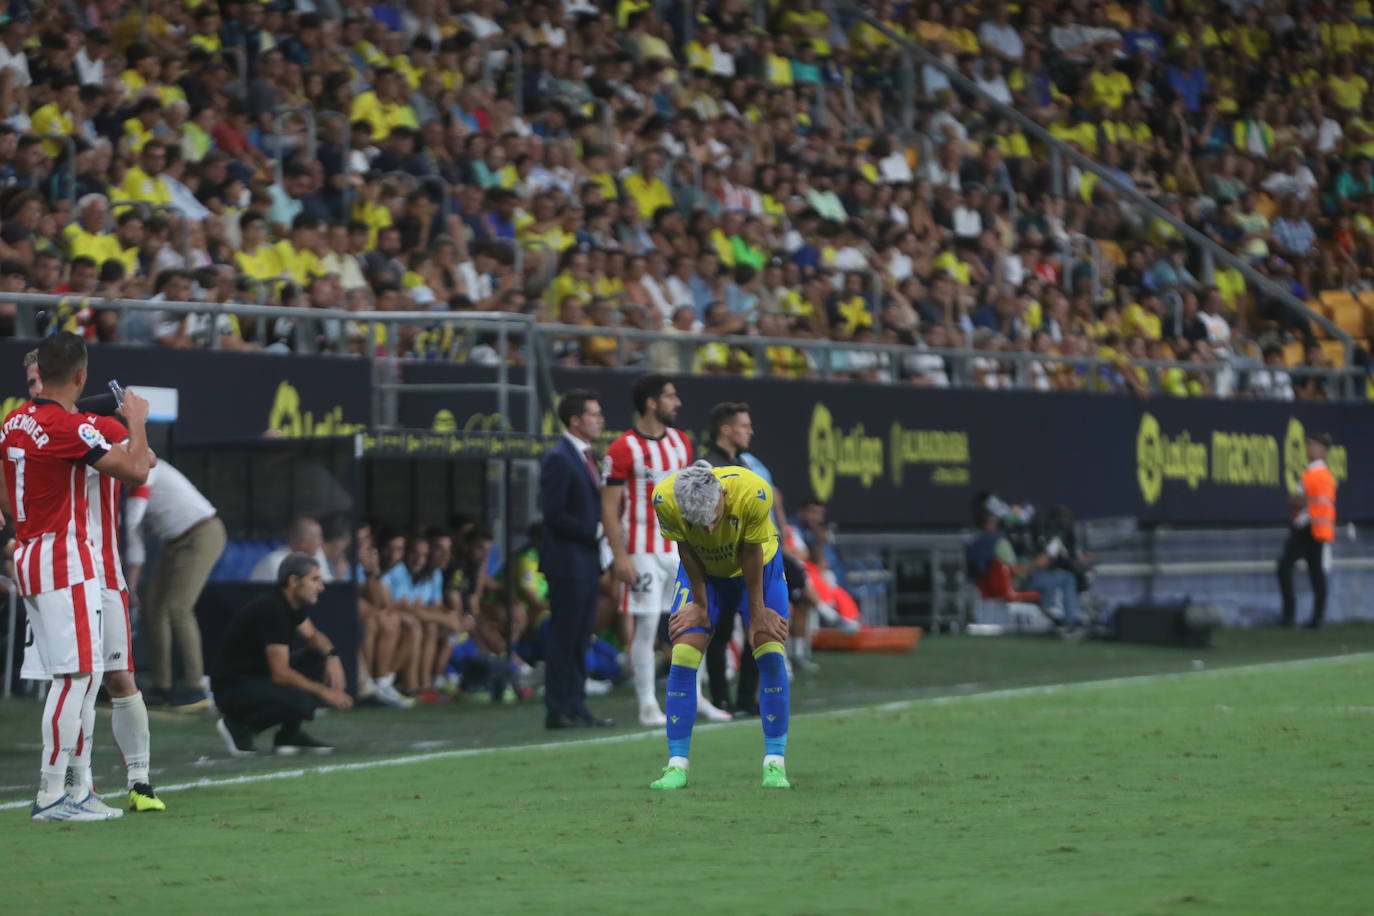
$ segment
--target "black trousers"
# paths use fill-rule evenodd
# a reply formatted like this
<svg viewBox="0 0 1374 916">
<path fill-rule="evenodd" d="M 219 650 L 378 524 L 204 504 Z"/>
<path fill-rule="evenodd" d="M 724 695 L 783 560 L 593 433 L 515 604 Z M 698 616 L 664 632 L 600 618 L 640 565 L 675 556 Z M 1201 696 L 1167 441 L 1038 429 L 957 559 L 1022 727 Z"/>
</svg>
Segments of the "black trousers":
<svg viewBox="0 0 1374 916">
<path fill-rule="evenodd" d="M 1327 565 L 1330 559 L 1330 544 L 1314 539 L 1309 527 L 1291 530 L 1277 564 L 1277 573 L 1282 599 L 1282 623 L 1290 625 L 1295 621 L 1296 607 L 1293 579 L 1293 567 L 1300 558 L 1306 561 L 1313 597 L 1313 609 L 1312 624 L 1319 624 L 1323 621 L 1327 598 Z"/>
<path fill-rule="evenodd" d="M 746 642 L 741 653 L 739 664 L 736 702 L 731 702 L 727 672 L 727 656 L 728 644 L 734 630 L 737 611 L 732 608 L 722 608 L 707 648 L 705 660 L 712 704 L 724 709 L 757 714 L 758 706 L 758 668 L 746 636 Z"/>
<path fill-rule="evenodd" d="M 313 718 L 315 709 L 322 704 L 317 697 L 300 689 L 274 683 L 268 676 L 235 676 L 231 677 L 212 677 L 212 688 L 216 705 L 225 718 L 235 723 L 246 725 L 257 733 L 278 725 L 288 734 L 299 728 L 302 722 Z M 324 679 L 324 657 L 313 651 L 301 650 L 292 654 L 291 667 L 307 677 L 321 683 Z"/>
<path fill-rule="evenodd" d="M 551 617 L 549 633 L 545 654 L 545 704 L 548 715 L 578 716 L 588 713 L 585 694 L 586 668 L 586 652 L 595 627 L 598 591 L 598 578 L 549 576 L 548 580 Z"/>
</svg>

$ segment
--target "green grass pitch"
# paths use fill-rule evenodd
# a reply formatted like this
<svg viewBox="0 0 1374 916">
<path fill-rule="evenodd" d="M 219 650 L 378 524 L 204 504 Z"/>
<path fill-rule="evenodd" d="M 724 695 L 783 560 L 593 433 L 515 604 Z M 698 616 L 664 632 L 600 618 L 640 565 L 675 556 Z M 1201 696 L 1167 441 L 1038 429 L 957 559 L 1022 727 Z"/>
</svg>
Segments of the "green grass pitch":
<svg viewBox="0 0 1374 916">
<path fill-rule="evenodd" d="M 160 783 L 247 779 L 166 793 L 170 811 L 93 825 L 31 824 L 19 808 L 0 809 L 0 865 L 6 914 L 117 913 L 744 913 L 1369 913 L 1374 905 L 1374 627 L 1345 627 L 1319 634 L 1226 633 L 1214 650 L 1170 650 L 1029 640 L 928 639 L 910 656 L 863 659 L 821 655 L 822 674 L 799 680 L 788 762 L 794 789 L 766 792 L 758 787 L 761 743 L 757 721 L 700 729 L 693 745 L 692 786 L 676 794 L 646 790 L 665 758 L 661 736 L 616 735 L 614 741 L 550 743 L 535 708 L 501 709 L 472 703 L 400 713 L 378 710 L 328 717 L 313 730 L 342 746 L 333 760 L 226 762 L 205 718 L 157 715 L 153 733 Z M 0 706 L 0 802 L 21 802 L 36 759 L 36 705 L 17 701 Z M 107 719 L 101 718 L 101 775 L 115 787 Z M 346 768 L 259 781 L 263 774 L 321 766 Z M 633 699 L 621 694 L 597 706 L 625 715 Z M 406 752 L 421 760 L 377 765 Z"/>
</svg>

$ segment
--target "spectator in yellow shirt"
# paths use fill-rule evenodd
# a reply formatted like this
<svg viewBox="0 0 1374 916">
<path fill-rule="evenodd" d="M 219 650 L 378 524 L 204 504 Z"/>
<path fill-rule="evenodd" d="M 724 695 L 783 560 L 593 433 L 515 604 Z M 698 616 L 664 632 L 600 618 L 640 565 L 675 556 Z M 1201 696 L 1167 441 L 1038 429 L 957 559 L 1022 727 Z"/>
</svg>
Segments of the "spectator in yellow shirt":
<svg viewBox="0 0 1374 916">
<path fill-rule="evenodd" d="M 1126 97 L 1132 93 L 1133 87 L 1130 78 L 1123 72 L 1115 68 L 1113 58 L 1108 51 L 1099 54 L 1095 67 L 1089 76 L 1089 87 L 1093 104 L 1106 106 L 1112 112 L 1118 111 L 1123 107 Z"/>
<path fill-rule="evenodd" d="M 284 239 L 272 246 L 282 274 L 303 289 L 313 278 L 324 275 L 325 271 L 315 251 L 321 246 L 321 223 L 319 219 L 301 213 L 293 221 L 289 239 Z"/>
<path fill-rule="evenodd" d="M 236 255 L 235 260 L 242 274 L 259 281 L 275 280 L 284 273 L 278 254 L 274 248 L 266 243 L 267 232 L 265 218 L 260 214 L 251 212 L 244 215 L 239 223 L 242 237 L 242 249 Z"/>
<path fill-rule="evenodd" d="M 139 164 L 129 169 L 122 184 L 118 190 L 120 201 L 135 201 L 155 205 L 170 205 L 172 199 L 169 189 L 160 174 L 165 162 L 165 146 L 161 141 L 154 139 L 145 143 L 140 151 Z"/>
<path fill-rule="evenodd" d="M 663 165 L 663 155 L 658 149 L 651 149 L 642 154 L 640 171 L 627 177 L 623 182 L 625 191 L 635 202 L 642 219 L 649 220 L 660 206 L 674 206 L 674 201 L 666 184 L 657 176 Z"/>
<path fill-rule="evenodd" d="M 53 101 L 37 109 L 31 117 L 31 132 L 38 136 L 49 135 L 72 136 L 76 121 L 83 117 L 83 107 L 80 96 L 80 88 L 75 77 L 64 72 L 53 80 L 52 86 L 54 93 Z M 52 139 L 43 141 L 43 150 L 49 158 L 56 159 L 64 149 L 64 143 Z"/>
<path fill-rule="evenodd" d="M 1121 331 L 1126 336 L 1137 335 L 1149 341 L 1162 339 L 1162 318 L 1163 308 L 1160 298 L 1152 293 L 1145 293 L 1139 302 L 1128 305 L 1122 314 Z"/>
<path fill-rule="evenodd" d="M 220 21 L 218 3 L 203 2 L 194 11 L 194 32 L 189 36 L 188 40 L 191 45 L 200 47 L 214 55 L 221 50 L 221 41 L 219 37 Z"/>
<path fill-rule="evenodd" d="M 109 208 L 107 199 L 102 195 L 93 193 L 84 196 L 77 202 L 76 219 L 63 230 L 63 239 L 70 259 L 80 256 L 91 257 L 98 265 L 109 259 L 123 260 L 123 249 L 114 235 L 106 231 Z"/>
<path fill-rule="evenodd" d="M 163 104 L 156 98 L 146 97 L 141 99 L 134 105 L 133 116 L 124 121 L 122 142 L 130 152 L 139 153 L 149 141 L 154 139 L 161 122 Z"/>
<path fill-rule="evenodd" d="M 392 67 L 377 67 L 374 72 L 373 88 L 357 96 L 352 105 L 349 117 L 350 122 L 366 121 L 372 129 L 372 140 L 384 139 L 394 127 L 403 126 L 419 129 L 419 124 L 413 108 L 406 102 L 403 78 Z"/>
<path fill-rule="evenodd" d="M 1327 76 L 1326 83 L 1332 102 L 1339 108 L 1348 112 L 1354 112 L 1360 109 L 1365 95 L 1369 89 L 1369 82 L 1355 70 L 1355 61 L 1351 54 L 1342 54 L 1336 72 Z"/>
</svg>

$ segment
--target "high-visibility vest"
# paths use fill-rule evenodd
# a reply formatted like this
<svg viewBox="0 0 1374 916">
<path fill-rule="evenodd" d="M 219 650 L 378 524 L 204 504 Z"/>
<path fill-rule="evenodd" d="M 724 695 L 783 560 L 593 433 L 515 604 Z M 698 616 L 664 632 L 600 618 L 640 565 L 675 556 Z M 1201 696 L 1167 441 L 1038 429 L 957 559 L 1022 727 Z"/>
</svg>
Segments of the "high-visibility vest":
<svg viewBox="0 0 1374 916">
<path fill-rule="evenodd" d="M 1324 462 L 1317 462 L 1303 472 L 1303 486 L 1306 499 L 1307 514 L 1310 521 L 1310 528 L 1313 539 L 1320 542 L 1333 542 L 1335 538 L 1336 508 L 1335 502 L 1336 486 L 1335 478 Z"/>
</svg>

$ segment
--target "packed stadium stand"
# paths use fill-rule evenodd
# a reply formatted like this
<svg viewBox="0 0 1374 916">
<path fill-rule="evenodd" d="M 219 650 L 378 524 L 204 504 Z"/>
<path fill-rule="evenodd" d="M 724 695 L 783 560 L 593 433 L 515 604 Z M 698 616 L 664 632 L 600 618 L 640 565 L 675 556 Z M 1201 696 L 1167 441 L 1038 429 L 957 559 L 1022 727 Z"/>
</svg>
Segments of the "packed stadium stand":
<svg viewBox="0 0 1374 916">
<path fill-rule="evenodd" d="M 93 341 L 415 356 L 489 363 L 503 359 L 487 337 L 462 333 L 463 312 L 521 312 L 566 330 L 545 337 L 557 364 L 953 385 L 1293 399 L 1364 393 L 1364 375 L 1330 370 L 1365 367 L 1374 306 L 1374 112 L 1362 54 L 1374 40 L 1369 4 L 1274 2 L 1011 3 L 683 2 L 348 1 L 102 3 L 12 4 L 0 30 L 1 290 L 70 297 L 3 309 L 11 334 L 78 327 Z M 388 337 L 366 322 L 258 316 L 101 308 L 118 298 L 433 313 Z M 694 348 L 665 346 L 635 331 L 713 335 Z"/>
</svg>

